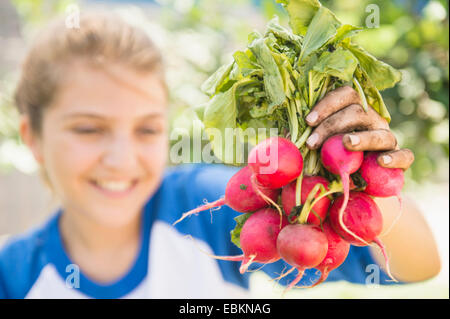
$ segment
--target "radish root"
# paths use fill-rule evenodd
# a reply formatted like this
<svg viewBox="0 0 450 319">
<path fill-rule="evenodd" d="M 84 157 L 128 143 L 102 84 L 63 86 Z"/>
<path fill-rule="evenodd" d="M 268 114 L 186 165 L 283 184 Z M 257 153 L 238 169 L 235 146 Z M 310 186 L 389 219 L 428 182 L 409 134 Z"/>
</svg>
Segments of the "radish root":
<svg viewBox="0 0 450 319">
<path fill-rule="evenodd" d="M 225 205 L 225 198 L 223 197 L 211 203 L 200 206 L 183 214 L 179 219 L 172 224 L 173 226 L 185 219 L 185 218 L 197 213 L 205 210 L 214 208 Z"/>
<path fill-rule="evenodd" d="M 392 229 L 398 221 L 400 218 L 403 212 L 403 201 L 401 196 L 399 195 L 398 194 L 397 198 L 399 202 L 400 207 L 399 210 L 400 210 L 396 217 L 387 230 L 382 234 L 378 237 L 382 237 L 388 234 Z"/>
<path fill-rule="evenodd" d="M 370 245 L 369 243 L 357 235 L 347 228 L 347 227 L 343 221 L 343 216 L 345 209 L 347 206 L 349 198 L 349 178 L 350 178 L 348 173 L 345 173 L 341 175 L 341 179 L 343 187 L 344 195 L 344 199 L 341 207 L 340 207 L 338 215 L 339 219 L 339 223 L 342 228 L 349 234 L 359 241 L 360 241 L 366 245 Z"/>
<path fill-rule="evenodd" d="M 252 264 L 254 259 L 255 259 L 256 255 L 251 255 L 250 258 L 246 257 L 244 257 L 243 261 L 242 259 L 242 263 L 239 269 L 240 273 L 243 274 L 247 271 L 249 266 Z"/>
<path fill-rule="evenodd" d="M 296 285 L 302 278 L 304 274 L 305 269 L 299 268 L 297 268 L 298 272 L 297 276 L 296 277 L 288 286 L 284 291 L 282 295 L 282 296 Z"/>
<path fill-rule="evenodd" d="M 272 281 L 277 281 L 277 282 L 289 274 L 293 272 L 293 271 L 297 268 L 293 267 L 287 271 L 283 273 L 283 272 L 277 277 L 270 280 Z"/>
<path fill-rule="evenodd" d="M 385 264 L 386 272 L 388 275 L 394 282 L 398 282 L 398 280 L 394 278 L 392 274 L 391 273 L 389 263 L 389 259 L 386 252 L 385 248 L 383 244 L 379 238 L 375 238 L 373 242 L 379 247 L 383 255 L 385 260 Z"/>
<path fill-rule="evenodd" d="M 280 216 L 280 230 L 282 226 L 282 224 L 283 214 L 281 209 L 277 203 L 276 203 L 263 193 L 260 188 L 261 187 L 257 180 L 256 181 L 256 176 L 254 173 L 251 177 L 251 179 L 252 185 L 256 192 L 258 196 L 259 196 L 265 200 L 265 201 L 271 205 L 276 208 Z"/>
</svg>

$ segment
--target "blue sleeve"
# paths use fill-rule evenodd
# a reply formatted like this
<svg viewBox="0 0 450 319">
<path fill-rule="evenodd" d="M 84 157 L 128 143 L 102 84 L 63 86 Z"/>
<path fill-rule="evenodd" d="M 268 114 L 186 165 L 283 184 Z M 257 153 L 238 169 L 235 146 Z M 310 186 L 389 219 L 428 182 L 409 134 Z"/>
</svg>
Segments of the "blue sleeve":
<svg viewBox="0 0 450 319">
<path fill-rule="evenodd" d="M 35 228 L 25 233 L 14 236 L 8 239 L 6 243 L 0 248 L 0 299 L 12 298 L 13 299 L 20 299 L 24 298 L 38 278 L 40 272 L 47 262 L 45 255 L 43 251 L 46 240 L 46 235 L 45 228 Z"/>
</svg>

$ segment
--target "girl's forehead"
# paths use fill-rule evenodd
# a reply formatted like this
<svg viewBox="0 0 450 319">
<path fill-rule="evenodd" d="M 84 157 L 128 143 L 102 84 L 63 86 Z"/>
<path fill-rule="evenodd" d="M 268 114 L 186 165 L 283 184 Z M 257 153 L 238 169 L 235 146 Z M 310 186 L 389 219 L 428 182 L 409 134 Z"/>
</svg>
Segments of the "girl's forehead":
<svg viewBox="0 0 450 319">
<path fill-rule="evenodd" d="M 126 117 L 133 116 L 143 117 L 152 114 L 163 114 L 167 113 L 167 106 L 168 102 L 167 93 L 160 75 L 154 72 L 139 73 L 129 68 L 119 65 L 110 65 L 107 67 L 93 67 L 86 64 L 77 63 L 68 67 L 61 87 L 54 101 L 53 106 L 58 107 L 60 112 L 67 113 L 95 113 L 98 115 L 108 115 L 121 114 Z"/>
</svg>

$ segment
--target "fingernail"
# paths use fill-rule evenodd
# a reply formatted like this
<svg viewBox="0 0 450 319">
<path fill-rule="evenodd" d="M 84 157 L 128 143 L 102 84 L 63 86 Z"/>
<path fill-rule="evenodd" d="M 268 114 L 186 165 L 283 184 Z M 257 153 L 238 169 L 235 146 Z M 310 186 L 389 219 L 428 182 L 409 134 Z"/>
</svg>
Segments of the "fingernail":
<svg viewBox="0 0 450 319">
<path fill-rule="evenodd" d="M 388 164 L 392 162 L 392 157 L 388 155 L 384 155 L 383 157 L 382 155 L 382 159 L 384 164 Z"/>
<path fill-rule="evenodd" d="M 319 135 L 316 133 L 312 134 L 307 140 L 307 144 L 312 147 L 315 145 L 319 138 Z"/>
<path fill-rule="evenodd" d="M 318 118 L 318 113 L 315 111 L 313 111 L 308 114 L 306 118 L 307 122 L 312 123 L 314 123 Z"/>
<path fill-rule="evenodd" d="M 360 142 L 360 137 L 356 135 L 348 135 L 352 146 L 355 146 L 359 144 Z"/>
</svg>

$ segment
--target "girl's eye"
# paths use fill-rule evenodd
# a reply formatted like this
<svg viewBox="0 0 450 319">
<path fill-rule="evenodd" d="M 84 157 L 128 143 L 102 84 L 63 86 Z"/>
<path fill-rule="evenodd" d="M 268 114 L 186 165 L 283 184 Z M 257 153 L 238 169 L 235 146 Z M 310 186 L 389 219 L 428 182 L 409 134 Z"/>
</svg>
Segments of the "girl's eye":
<svg viewBox="0 0 450 319">
<path fill-rule="evenodd" d="M 149 135 L 157 134 L 158 132 L 157 130 L 150 128 L 140 128 L 138 131 L 140 134 Z"/>
<path fill-rule="evenodd" d="M 78 134 L 87 134 L 85 135 L 92 134 L 96 134 L 101 133 L 102 130 L 100 128 L 86 127 L 77 127 L 73 129 L 74 132 Z"/>
</svg>

